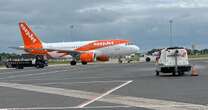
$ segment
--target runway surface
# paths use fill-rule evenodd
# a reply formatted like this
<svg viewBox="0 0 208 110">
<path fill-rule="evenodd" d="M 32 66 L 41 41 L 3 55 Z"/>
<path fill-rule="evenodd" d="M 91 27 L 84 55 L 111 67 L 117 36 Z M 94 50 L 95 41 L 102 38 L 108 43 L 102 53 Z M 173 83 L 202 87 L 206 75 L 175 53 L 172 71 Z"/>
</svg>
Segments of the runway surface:
<svg viewBox="0 0 208 110">
<path fill-rule="evenodd" d="M 195 65 L 199 71 L 199 76 L 193 77 L 188 73 L 184 76 L 173 76 L 165 74 L 158 77 L 155 74 L 155 65 L 151 63 L 123 64 L 95 64 L 71 66 L 70 65 L 60 66 L 51 66 L 43 69 L 29 68 L 25 68 L 24 70 L 8 69 L 0 69 L 0 109 L 28 110 L 33 109 L 55 109 L 101 110 L 208 110 L 208 96 L 208 61 L 193 61 L 190 63 Z"/>
</svg>

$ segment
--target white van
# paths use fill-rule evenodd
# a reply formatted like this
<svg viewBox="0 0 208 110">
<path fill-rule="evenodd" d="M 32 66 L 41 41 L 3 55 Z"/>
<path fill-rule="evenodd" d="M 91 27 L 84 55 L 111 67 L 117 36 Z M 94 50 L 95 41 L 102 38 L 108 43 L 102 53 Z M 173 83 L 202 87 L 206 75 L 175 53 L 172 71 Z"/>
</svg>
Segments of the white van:
<svg viewBox="0 0 208 110">
<path fill-rule="evenodd" d="M 179 47 L 172 47 L 170 48 L 162 49 L 160 52 L 156 62 L 156 75 L 158 76 L 160 72 L 165 73 L 173 73 L 171 74 L 176 75 L 177 72 L 178 74 L 179 75 L 184 75 L 184 72 L 189 72 L 191 69 L 191 67 L 188 60 L 188 57 L 186 49 Z"/>
</svg>

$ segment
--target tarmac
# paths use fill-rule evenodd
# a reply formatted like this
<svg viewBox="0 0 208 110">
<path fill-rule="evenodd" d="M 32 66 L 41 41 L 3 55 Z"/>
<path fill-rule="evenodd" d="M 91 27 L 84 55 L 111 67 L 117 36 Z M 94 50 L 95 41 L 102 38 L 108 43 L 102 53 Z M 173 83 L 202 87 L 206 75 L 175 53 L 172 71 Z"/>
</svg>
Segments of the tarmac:
<svg viewBox="0 0 208 110">
<path fill-rule="evenodd" d="M 199 72 L 199 76 L 192 77 L 190 72 L 185 74 L 184 76 L 171 76 L 171 74 L 163 74 L 160 76 L 155 76 L 155 64 L 151 63 L 120 64 L 104 63 L 72 66 L 68 65 L 55 65 L 47 67 L 43 69 L 30 68 L 26 68 L 22 70 L 10 69 L 0 69 L 0 109 L 7 110 L 7 109 L 18 110 L 54 109 L 87 110 L 207 110 L 208 108 L 208 72 L 208 61 L 204 60 L 191 61 L 191 65 L 195 65 Z"/>
</svg>

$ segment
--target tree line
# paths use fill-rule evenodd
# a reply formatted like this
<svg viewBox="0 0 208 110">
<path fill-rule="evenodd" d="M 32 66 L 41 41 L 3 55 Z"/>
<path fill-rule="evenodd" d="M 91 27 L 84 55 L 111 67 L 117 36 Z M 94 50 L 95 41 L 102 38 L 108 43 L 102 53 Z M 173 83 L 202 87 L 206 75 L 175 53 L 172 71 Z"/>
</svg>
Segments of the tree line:
<svg viewBox="0 0 208 110">
<path fill-rule="evenodd" d="M 208 54 L 208 49 L 200 49 L 202 50 L 194 49 L 194 50 L 186 48 L 188 56 L 189 55 L 204 55 Z M 151 55 L 156 52 L 160 51 L 162 49 L 153 49 L 149 51 L 147 51 L 147 55 Z"/>
</svg>

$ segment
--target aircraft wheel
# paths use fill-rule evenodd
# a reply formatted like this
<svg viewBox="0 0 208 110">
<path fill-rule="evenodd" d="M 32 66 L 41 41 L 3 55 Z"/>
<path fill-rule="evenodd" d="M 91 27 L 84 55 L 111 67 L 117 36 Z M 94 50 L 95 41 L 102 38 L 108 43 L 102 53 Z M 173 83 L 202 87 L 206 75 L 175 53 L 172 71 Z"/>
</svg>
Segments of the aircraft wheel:
<svg viewBox="0 0 208 110">
<path fill-rule="evenodd" d="M 73 60 L 74 61 L 72 61 L 69 63 L 73 66 L 76 65 L 77 62 Z"/>
<path fill-rule="evenodd" d="M 84 65 L 86 65 L 88 63 L 86 62 L 80 62 Z"/>
</svg>

